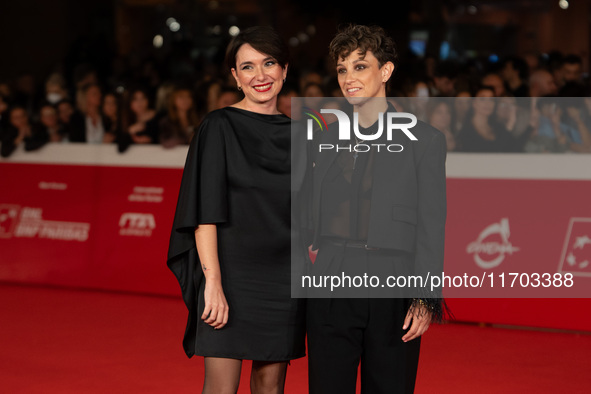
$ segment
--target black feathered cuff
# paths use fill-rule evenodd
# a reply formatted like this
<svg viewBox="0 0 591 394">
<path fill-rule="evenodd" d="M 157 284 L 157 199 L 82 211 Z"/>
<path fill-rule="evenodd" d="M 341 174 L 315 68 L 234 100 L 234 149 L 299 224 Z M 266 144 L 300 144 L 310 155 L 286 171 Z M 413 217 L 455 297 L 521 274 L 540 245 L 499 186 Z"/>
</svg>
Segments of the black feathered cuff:
<svg viewBox="0 0 591 394">
<path fill-rule="evenodd" d="M 409 308 L 409 311 L 414 314 L 416 313 L 421 314 L 427 311 L 431 313 L 431 322 L 440 323 L 444 321 L 453 319 L 453 315 L 450 310 L 443 298 L 413 298 Z M 420 308 L 422 306 L 425 308 Z"/>
</svg>

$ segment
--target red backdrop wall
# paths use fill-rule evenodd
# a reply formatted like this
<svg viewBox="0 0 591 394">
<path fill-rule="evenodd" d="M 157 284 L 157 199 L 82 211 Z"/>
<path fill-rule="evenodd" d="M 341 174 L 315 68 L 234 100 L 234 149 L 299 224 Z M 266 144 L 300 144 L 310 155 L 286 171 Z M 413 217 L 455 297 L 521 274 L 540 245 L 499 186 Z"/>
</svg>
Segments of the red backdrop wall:
<svg viewBox="0 0 591 394">
<path fill-rule="evenodd" d="M 123 155 L 117 154 L 113 146 L 49 145 L 36 153 L 17 152 L 10 160 L 0 160 L 1 187 L 0 198 L 0 281 L 172 295 L 179 295 L 178 285 L 166 266 L 167 248 L 186 149 L 165 150 L 159 147 L 134 147 Z M 543 287 L 496 285 L 477 289 L 453 288 L 444 290 L 449 304 L 457 320 L 591 331 L 591 318 L 588 313 L 591 282 L 591 238 L 587 244 L 585 237 L 591 237 L 591 170 L 591 158 L 571 155 L 472 155 L 450 154 L 448 158 L 448 217 L 446 233 L 446 275 L 497 276 L 504 272 L 526 273 L 573 274 L 576 290 L 558 286 Z"/>
</svg>

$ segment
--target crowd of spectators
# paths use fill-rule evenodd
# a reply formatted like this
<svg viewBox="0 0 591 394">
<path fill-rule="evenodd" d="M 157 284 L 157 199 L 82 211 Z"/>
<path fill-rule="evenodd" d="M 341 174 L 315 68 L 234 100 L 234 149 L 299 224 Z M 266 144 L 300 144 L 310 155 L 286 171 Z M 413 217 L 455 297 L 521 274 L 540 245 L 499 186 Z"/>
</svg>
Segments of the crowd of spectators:
<svg viewBox="0 0 591 394">
<path fill-rule="evenodd" d="M 397 109 L 413 113 L 445 134 L 449 151 L 474 152 L 591 152 L 591 110 L 590 85 L 583 72 L 583 62 L 579 56 L 564 54 L 556 51 L 547 56 L 509 56 L 497 62 L 465 62 L 439 61 L 433 58 L 412 58 L 400 64 L 389 89 L 389 96 Z M 134 144 L 159 144 L 166 148 L 189 143 L 204 116 L 211 111 L 240 101 L 242 94 L 229 74 L 213 69 L 189 83 L 170 83 L 148 63 L 141 76 L 123 81 L 99 75 L 93 65 L 81 64 L 69 79 L 61 73 L 51 73 L 40 87 L 31 75 L 25 74 L 11 81 L 0 81 L 0 126 L 1 156 L 6 157 L 21 145 L 28 151 L 38 149 L 48 142 L 59 143 L 75 142 L 115 144 L 121 153 Z M 278 109 L 287 116 L 291 116 L 291 97 L 337 97 L 342 95 L 334 74 L 320 70 L 291 70 L 278 101 Z"/>
<path fill-rule="evenodd" d="M 409 78 L 390 95 L 397 108 L 415 114 L 418 118 L 431 124 L 445 134 L 449 151 L 470 152 L 522 152 L 555 153 L 568 152 L 591 153 L 591 86 L 587 77 L 583 72 L 583 61 L 578 55 L 554 52 L 537 56 L 508 56 L 495 63 L 477 62 L 460 65 L 447 61 L 438 63 L 428 60 L 412 65 L 413 69 L 421 70 L 416 77 Z"/>
</svg>

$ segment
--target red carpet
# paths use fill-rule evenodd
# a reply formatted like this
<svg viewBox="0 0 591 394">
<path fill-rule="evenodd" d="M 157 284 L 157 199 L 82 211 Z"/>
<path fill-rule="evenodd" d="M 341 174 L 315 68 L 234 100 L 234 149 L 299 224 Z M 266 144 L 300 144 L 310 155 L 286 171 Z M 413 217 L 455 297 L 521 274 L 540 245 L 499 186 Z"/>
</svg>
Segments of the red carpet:
<svg viewBox="0 0 591 394">
<path fill-rule="evenodd" d="M 202 385 L 202 358 L 187 359 L 182 351 L 181 342 L 186 315 L 185 308 L 180 299 L 101 292 L 7 285 L 0 285 L 0 393 L 199 393 Z M 477 327 L 472 325 L 449 324 L 430 328 L 423 342 L 416 393 L 591 393 L 591 335 Z M 306 359 L 294 361 L 289 369 L 286 393 L 307 393 Z M 248 393 L 249 364 L 245 361 L 240 393 Z"/>
</svg>

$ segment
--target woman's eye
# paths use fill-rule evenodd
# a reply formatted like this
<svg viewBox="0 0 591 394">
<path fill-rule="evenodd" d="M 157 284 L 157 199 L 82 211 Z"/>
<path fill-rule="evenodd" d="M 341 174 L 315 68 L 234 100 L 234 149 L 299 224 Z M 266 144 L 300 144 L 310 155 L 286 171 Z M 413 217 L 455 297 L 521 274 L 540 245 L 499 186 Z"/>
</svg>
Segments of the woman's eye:
<svg viewBox="0 0 591 394">
<path fill-rule="evenodd" d="M 337 73 L 340 74 L 346 73 L 346 69 L 342 68 L 338 69 L 337 68 Z"/>
<path fill-rule="evenodd" d="M 274 61 L 269 61 L 265 63 L 265 66 L 272 66 L 276 64 L 276 62 Z"/>
<path fill-rule="evenodd" d="M 242 67 L 242 70 L 245 70 L 252 69 L 252 66 L 248 65 L 246 65 Z"/>
<path fill-rule="evenodd" d="M 356 68 L 356 70 L 362 70 L 366 68 L 365 65 L 357 65 Z"/>
</svg>

